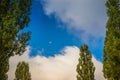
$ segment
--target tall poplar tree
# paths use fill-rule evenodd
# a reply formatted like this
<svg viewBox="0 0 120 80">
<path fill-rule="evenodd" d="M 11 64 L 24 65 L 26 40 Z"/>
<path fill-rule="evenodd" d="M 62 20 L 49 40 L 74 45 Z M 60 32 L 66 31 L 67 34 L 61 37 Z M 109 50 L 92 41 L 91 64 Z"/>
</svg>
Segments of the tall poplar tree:
<svg viewBox="0 0 120 80">
<path fill-rule="evenodd" d="M 77 80 L 95 80 L 94 77 L 94 73 L 95 69 L 94 65 L 92 61 L 92 56 L 89 50 L 88 51 L 88 46 L 86 45 L 84 45 L 80 47 L 80 55 L 79 53 L 80 57 L 78 61 L 79 63 L 78 62 L 77 69 L 76 70 L 78 74 L 77 75 Z"/>
<path fill-rule="evenodd" d="M 31 6 L 32 0 L 0 0 L 0 80 L 7 80 L 7 76 L 6 72 L 7 73 L 9 69 L 9 58 L 12 56 L 16 55 L 20 55 L 25 51 L 25 47 L 28 45 L 28 41 L 30 38 L 30 32 L 23 32 L 23 29 L 28 26 L 29 20 L 30 22 L 30 16 L 29 18 Z"/>
<path fill-rule="evenodd" d="M 27 63 L 23 61 L 24 62 L 19 62 L 17 66 L 17 68 L 15 74 L 15 79 L 13 80 L 31 80 L 31 75 L 29 71 L 29 67 L 28 63 Z"/>
<path fill-rule="evenodd" d="M 120 80 L 120 0 L 107 0 L 106 4 L 107 10 L 108 20 L 106 26 L 106 35 L 104 47 L 104 54 L 103 67 L 104 77 L 108 80 Z"/>
</svg>

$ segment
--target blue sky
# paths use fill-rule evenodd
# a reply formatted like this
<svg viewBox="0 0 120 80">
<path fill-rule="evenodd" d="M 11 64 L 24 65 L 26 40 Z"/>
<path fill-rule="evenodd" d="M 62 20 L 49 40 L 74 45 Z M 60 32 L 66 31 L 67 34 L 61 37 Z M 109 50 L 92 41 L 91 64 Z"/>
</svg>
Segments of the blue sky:
<svg viewBox="0 0 120 80">
<path fill-rule="evenodd" d="M 90 14 L 84 14 L 85 11 L 81 11 L 84 12 L 82 13 L 78 12 L 79 14 L 77 14 L 77 12 L 78 11 L 74 11 L 69 10 L 69 7 L 67 8 L 66 9 L 61 7 L 61 5 L 52 5 L 54 4 L 58 4 L 58 2 L 61 4 L 65 1 L 64 0 L 60 0 L 62 1 L 60 3 L 59 0 L 49 0 L 33 0 L 32 7 L 32 11 L 30 17 L 31 17 L 31 21 L 28 28 L 32 33 L 30 43 L 31 48 L 31 52 L 30 56 L 42 55 L 45 56 L 54 56 L 54 55 L 59 53 L 60 55 L 60 52 L 64 47 L 69 46 L 75 46 L 79 47 L 83 44 L 85 43 L 88 44 L 89 47 L 91 52 L 97 59 L 98 60 L 102 61 L 103 51 L 104 40 L 105 26 L 105 22 L 106 18 L 105 14 L 105 10 L 104 5 L 101 10 L 102 11 L 104 12 L 102 13 L 96 14 L 99 12 L 95 9 L 93 9 L 92 3 L 90 3 L 91 9 L 90 7 L 91 11 Z M 76 21 L 77 19 L 75 15 L 74 17 L 74 12 L 76 16 L 77 15 L 78 15 L 78 19 L 80 14 L 81 16 L 82 15 L 84 19 L 79 19 Z M 104 1 L 98 1 L 102 4 L 97 6 L 99 9 L 99 6 L 103 5 Z M 66 0 L 66 4 L 68 2 L 70 2 L 69 0 Z M 71 12 L 71 14 L 69 14 L 67 15 L 67 12 Z M 83 10 L 85 9 L 88 9 L 84 7 L 83 6 Z M 79 20 L 81 21 L 79 25 Z M 60 12 L 60 11 L 64 11 L 65 12 Z M 72 12 L 73 12 L 73 16 L 72 17 Z M 98 18 L 102 16 L 102 18 Z M 71 0 L 71 3 L 70 4 L 72 3 L 72 0 Z M 55 2 L 53 3 L 52 1 L 53 1 Z M 64 5 L 62 5 L 62 6 L 66 6 Z M 65 14 L 67 17 L 66 16 L 64 17 Z M 69 17 L 68 15 L 69 15 L 71 16 Z M 89 15 L 90 15 L 92 16 L 90 17 Z M 86 21 L 89 20 L 91 21 Z M 83 2 L 85 2 L 84 0 Z M 72 5 L 74 5 L 73 3 Z M 72 8 L 74 8 L 73 6 Z M 97 16 L 97 20 L 96 18 Z M 83 26 L 82 24 L 83 22 Z M 79 8 L 78 9 L 79 11 Z M 85 15 L 85 18 L 84 16 Z M 104 25 L 101 25 L 102 24 Z M 91 27 L 88 27 L 89 26 Z"/>
</svg>

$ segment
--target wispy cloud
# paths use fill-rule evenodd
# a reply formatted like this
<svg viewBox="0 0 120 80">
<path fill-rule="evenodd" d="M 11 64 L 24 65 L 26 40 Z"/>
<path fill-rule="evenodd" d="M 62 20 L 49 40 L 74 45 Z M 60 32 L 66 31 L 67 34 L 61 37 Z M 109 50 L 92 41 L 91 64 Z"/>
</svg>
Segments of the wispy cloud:
<svg viewBox="0 0 120 80">
<path fill-rule="evenodd" d="M 105 30 L 105 23 L 107 18 L 106 16 L 105 1 L 107 0 L 43 0 L 42 2 L 45 12 L 46 15 L 51 16 L 49 15 L 54 15 L 56 18 L 57 19 L 62 22 L 67 26 L 65 26 L 69 31 L 70 32 L 74 34 L 74 35 L 80 38 L 85 42 L 90 39 L 88 38 L 90 37 L 99 38 L 104 36 Z"/>
<path fill-rule="evenodd" d="M 38 55 L 39 56 L 33 57 L 29 57 L 30 49 L 30 47 L 28 47 L 26 52 L 21 56 L 16 56 L 11 58 L 10 61 L 10 69 L 8 73 L 9 75 L 9 80 L 13 80 L 14 76 L 14 71 L 15 73 L 16 66 L 19 61 L 23 61 L 23 60 L 29 63 L 31 75 L 32 75 L 32 80 L 76 80 L 76 66 L 78 62 L 79 54 L 79 48 L 75 46 L 68 46 L 66 47 L 62 50 L 61 51 L 62 54 L 56 55 L 53 57 L 46 57 Z M 104 80 L 102 72 L 102 63 L 98 61 L 93 57 L 93 61 L 96 67 L 95 78 L 98 80 Z"/>
</svg>

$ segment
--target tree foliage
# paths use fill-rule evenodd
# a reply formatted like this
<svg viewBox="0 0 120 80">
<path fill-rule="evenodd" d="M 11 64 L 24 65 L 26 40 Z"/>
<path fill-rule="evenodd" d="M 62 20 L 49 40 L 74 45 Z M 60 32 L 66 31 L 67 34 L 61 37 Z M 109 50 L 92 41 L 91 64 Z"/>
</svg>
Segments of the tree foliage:
<svg viewBox="0 0 120 80">
<path fill-rule="evenodd" d="M 0 0 L 0 80 L 7 80 L 7 74 L 6 74 L 9 68 L 9 59 L 10 57 L 18 54 L 19 55 L 20 55 L 25 51 L 25 47 L 28 45 L 28 41 L 30 38 L 30 32 L 24 32 L 20 30 L 23 30 L 27 25 L 28 27 L 29 20 L 30 22 L 30 16 L 29 18 L 30 13 L 31 5 L 32 0 Z"/>
<path fill-rule="evenodd" d="M 13 80 L 31 80 L 31 74 L 29 72 L 29 67 L 28 63 L 27 63 L 23 61 L 24 62 L 19 62 L 17 66 L 17 68 L 15 74 L 15 79 Z"/>
<path fill-rule="evenodd" d="M 88 46 L 86 45 L 84 45 L 80 47 L 80 57 L 78 61 L 79 61 L 78 66 L 77 64 L 77 69 L 76 70 L 78 74 L 77 75 L 77 80 L 96 80 L 94 78 L 94 74 L 95 68 L 92 61 L 92 56 L 89 50 L 88 51 Z"/>
<path fill-rule="evenodd" d="M 104 77 L 108 80 L 120 80 L 120 3 L 119 5 L 120 0 L 107 0 L 106 4 L 107 10 L 108 20 L 106 26 L 106 35 L 104 49 L 104 56 L 103 67 Z"/>
</svg>

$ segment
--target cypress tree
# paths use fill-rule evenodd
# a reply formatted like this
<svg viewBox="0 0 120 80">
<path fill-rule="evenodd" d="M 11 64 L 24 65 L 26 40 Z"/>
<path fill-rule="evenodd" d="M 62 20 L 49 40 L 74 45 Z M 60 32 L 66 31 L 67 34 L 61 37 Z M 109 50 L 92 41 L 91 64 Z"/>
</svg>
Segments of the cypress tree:
<svg viewBox="0 0 120 80">
<path fill-rule="evenodd" d="M 120 3 L 119 5 L 120 0 L 107 0 L 106 4 L 107 10 L 108 20 L 106 26 L 106 35 L 104 47 L 104 54 L 103 67 L 104 77 L 108 80 L 120 80 Z"/>
<path fill-rule="evenodd" d="M 19 62 L 17 66 L 17 68 L 15 74 L 15 79 L 13 80 L 31 80 L 31 75 L 29 71 L 29 67 L 28 63 L 27 63 L 23 61 L 24 62 Z"/>
<path fill-rule="evenodd" d="M 28 26 L 29 21 L 30 23 L 30 19 L 29 14 L 30 16 L 31 2 L 33 1 L 29 0 L 0 0 L 0 80 L 7 80 L 7 76 L 6 72 L 7 73 L 9 69 L 9 59 L 11 56 L 18 55 L 22 55 L 22 54 L 25 50 L 26 46 L 28 45 L 28 41 L 30 38 L 30 32 L 23 32 L 23 29 Z"/>
<path fill-rule="evenodd" d="M 95 68 L 92 61 L 92 56 L 89 50 L 88 51 L 88 46 L 86 45 L 84 45 L 80 47 L 80 57 L 78 61 L 79 62 L 77 66 L 77 69 L 76 70 L 78 74 L 77 75 L 77 80 L 96 80 L 94 78 L 94 74 Z"/>
</svg>

